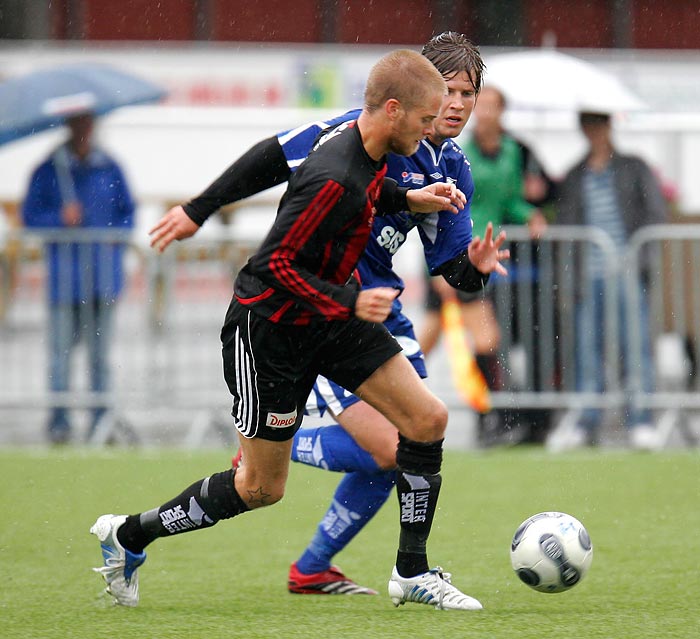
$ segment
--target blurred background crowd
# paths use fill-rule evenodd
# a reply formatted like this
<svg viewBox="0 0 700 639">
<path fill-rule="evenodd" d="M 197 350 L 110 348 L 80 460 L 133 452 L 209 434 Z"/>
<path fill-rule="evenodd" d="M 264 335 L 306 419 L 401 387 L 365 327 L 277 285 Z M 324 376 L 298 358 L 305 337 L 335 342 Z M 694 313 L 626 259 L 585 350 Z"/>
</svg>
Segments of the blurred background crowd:
<svg viewBox="0 0 700 639">
<path fill-rule="evenodd" d="M 489 389 L 489 411 L 466 403 L 453 380 L 451 354 L 442 341 L 441 284 L 426 278 L 420 246 L 408 244 L 394 262 L 406 283 L 405 300 L 428 358 L 430 385 L 452 410 L 447 443 L 459 447 L 535 444 L 557 451 L 589 445 L 627 446 L 647 450 L 698 444 L 696 363 L 700 354 L 700 294 L 696 291 L 700 264 L 700 179 L 700 6 L 691 0 L 497 0 L 271 1 L 262 6 L 235 0 L 58 0 L 0 0 L 0 443 L 181 443 L 191 447 L 234 438 L 227 414 L 229 399 L 221 374 L 218 334 L 234 275 L 271 223 L 282 189 L 276 188 L 222 211 L 193 238 L 158 255 L 148 248 L 147 229 L 175 203 L 188 201 L 260 138 L 361 105 L 366 72 L 384 51 L 399 47 L 420 48 L 432 35 L 448 30 L 464 33 L 480 47 L 486 66 L 485 87 L 459 144 L 470 160 L 476 190 L 472 208 L 475 234 L 482 235 L 487 221 L 507 230 L 512 257 L 507 278 L 493 278 L 483 296 L 460 300 L 464 334 Z"/>
</svg>

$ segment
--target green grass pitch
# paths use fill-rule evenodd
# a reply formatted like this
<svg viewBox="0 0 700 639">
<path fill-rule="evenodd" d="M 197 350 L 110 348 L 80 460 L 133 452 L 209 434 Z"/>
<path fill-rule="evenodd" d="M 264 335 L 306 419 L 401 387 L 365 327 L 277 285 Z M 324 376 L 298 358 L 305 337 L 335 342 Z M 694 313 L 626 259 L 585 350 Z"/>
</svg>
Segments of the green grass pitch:
<svg viewBox="0 0 700 639">
<path fill-rule="evenodd" d="M 552 456 L 537 448 L 477 453 L 446 452 L 441 500 L 429 544 L 429 560 L 452 573 L 454 584 L 483 602 L 485 609 L 479 612 L 438 611 L 414 603 L 394 609 L 385 591 L 395 554 L 397 535 L 397 501 L 392 500 L 337 560 L 348 575 L 381 592 L 377 597 L 297 596 L 286 593 L 287 569 L 310 537 L 339 476 L 293 464 L 285 500 L 273 507 L 221 523 L 211 529 L 156 542 L 148 549 L 149 559 L 141 570 L 141 604 L 135 610 L 109 606 L 101 596 L 101 578 L 89 570 L 100 563 L 98 543 L 87 531 L 97 516 L 106 512 L 135 512 L 159 505 L 196 479 L 225 468 L 230 459 L 229 451 L 127 450 L 23 450 L 0 450 L 0 487 L 2 515 L 0 526 L 0 635 L 4 638 L 139 638 L 210 639 L 229 637 L 368 639 L 405 637 L 414 638 L 661 638 L 700 637 L 700 456 L 695 450 L 650 454 L 594 451 Z M 519 582 L 509 565 L 509 543 L 516 526 L 527 516 L 547 509 L 569 512 L 584 522 L 594 542 L 594 559 L 588 576 L 571 591 L 552 595 L 537 593 Z"/>
</svg>

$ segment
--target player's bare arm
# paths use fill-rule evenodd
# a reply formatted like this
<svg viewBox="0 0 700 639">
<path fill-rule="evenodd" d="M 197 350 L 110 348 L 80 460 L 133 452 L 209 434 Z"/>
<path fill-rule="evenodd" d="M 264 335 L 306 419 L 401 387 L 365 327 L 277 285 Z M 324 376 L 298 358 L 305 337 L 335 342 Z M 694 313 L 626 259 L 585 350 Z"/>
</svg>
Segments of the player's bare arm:
<svg viewBox="0 0 700 639">
<path fill-rule="evenodd" d="M 190 237 L 196 233 L 200 227 L 186 213 L 181 205 L 176 205 L 169 210 L 149 231 L 151 238 L 151 247 L 162 253 L 172 241 L 185 239 Z"/>
<path fill-rule="evenodd" d="M 509 250 L 501 248 L 506 239 L 506 234 L 502 230 L 494 240 L 493 234 L 493 224 L 489 222 L 486 229 L 483 240 L 477 236 L 473 238 L 468 248 L 468 252 L 469 258 L 474 267 L 480 272 L 485 274 L 495 272 L 501 275 L 507 275 L 507 271 L 501 262 L 509 258 L 510 254 Z"/>
<path fill-rule="evenodd" d="M 411 211 L 417 213 L 429 213 L 443 211 L 450 211 L 457 214 L 466 205 L 466 198 L 463 192 L 456 188 L 455 184 L 443 183 L 434 183 L 419 189 L 413 189 L 408 191 L 406 197 Z"/>
</svg>

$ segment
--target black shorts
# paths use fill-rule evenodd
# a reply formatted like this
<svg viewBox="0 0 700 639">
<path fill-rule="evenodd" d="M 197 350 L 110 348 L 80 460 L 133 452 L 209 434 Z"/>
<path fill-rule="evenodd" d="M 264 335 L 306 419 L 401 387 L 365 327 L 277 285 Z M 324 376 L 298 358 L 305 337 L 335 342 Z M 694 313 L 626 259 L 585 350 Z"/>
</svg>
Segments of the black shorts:
<svg viewBox="0 0 700 639">
<path fill-rule="evenodd" d="M 307 398 L 318 375 L 323 375 L 352 392 L 384 363 L 403 349 L 383 325 L 363 321 L 355 318 L 345 321 L 318 322 L 308 326 L 300 326 L 276 324 L 260 317 L 234 299 L 229 307 L 221 335 L 225 379 L 233 398 L 232 413 L 236 427 L 244 437 L 286 442 L 300 427 Z"/>
</svg>

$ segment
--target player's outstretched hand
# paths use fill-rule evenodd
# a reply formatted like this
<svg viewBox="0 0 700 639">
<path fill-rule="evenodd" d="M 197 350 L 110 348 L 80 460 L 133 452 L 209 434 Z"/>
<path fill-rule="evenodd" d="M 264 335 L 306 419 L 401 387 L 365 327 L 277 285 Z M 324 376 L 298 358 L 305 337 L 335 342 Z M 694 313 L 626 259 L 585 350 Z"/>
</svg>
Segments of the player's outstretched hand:
<svg viewBox="0 0 700 639">
<path fill-rule="evenodd" d="M 483 240 L 477 236 L 473 238 L 468 248 L 468 253 L 471 263 L 483 274 L 495 272 L 501 275 L 507 275 L 507 270 L 500 262 L 509 258 L 510 254 L 509 249 L 501 250 L 501 247 L 505 241 L 507 235 L 502 230 L 494 240 L 493 235 L 493 225 L 489 221 Z"/>
<path fill-rule="evenodd" d="M 397 289 L 386 287 L 379 287 L 361 290 L 355 304 L 355 316 L 363 320 L 373 322 L 383 322 L 388 316 L 391 310 L 393 302 L 399 293 Z"/>
<path fill-rule="evenodd" d="M 149 231 L 151 238 L 150 246 L 158 251 L 162 253 L 172 241 L 185 239 L 190 237 L 196 233 L 200 227 L 193 221 L 188 216 L 181 205 L 177 205 L 169 210 Z"/>
<path fill-rule="evenodd" d="M 443 211 L 443 210 L 457 213 L 464 208 L 466 201 L 466 197 L 454 184 L 444 183 L 433 183 L 422 188 L 409 190 L 407 194 L 407 200 L 411 211 L 417 213 L 429 213 Z"/>
</svg>

